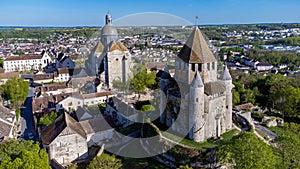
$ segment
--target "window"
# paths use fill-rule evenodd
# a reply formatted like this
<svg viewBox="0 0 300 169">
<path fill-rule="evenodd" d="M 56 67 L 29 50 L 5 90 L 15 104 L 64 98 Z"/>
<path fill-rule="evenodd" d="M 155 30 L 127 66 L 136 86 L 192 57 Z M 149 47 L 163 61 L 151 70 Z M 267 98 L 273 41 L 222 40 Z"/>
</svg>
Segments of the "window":
<svg viewBox="0 0 300 169">
<path fill-rule="evenodd" d="M 201 72 L 202 72 L 202 64 L 198 64 L 198 71 Z"/>
<path fill-rule="evenodd" d="M 192 64 L 192 71 L 195 71 L 195 64 Z"/>
<path fill-rule="evenodd" d="M 196 98 L 196 102 L 200 101 L 198 100 L 200 99 Z"/>
<path fill-rule="evenodd" d="M 210 63 L 207 63 L 207 69 L 210 70 Z"/>
<path fill-rule="evenodd" d="M 215 62 L 213 62 L 212 65 L 212 69 L 215 70 Z"/>
</svg>

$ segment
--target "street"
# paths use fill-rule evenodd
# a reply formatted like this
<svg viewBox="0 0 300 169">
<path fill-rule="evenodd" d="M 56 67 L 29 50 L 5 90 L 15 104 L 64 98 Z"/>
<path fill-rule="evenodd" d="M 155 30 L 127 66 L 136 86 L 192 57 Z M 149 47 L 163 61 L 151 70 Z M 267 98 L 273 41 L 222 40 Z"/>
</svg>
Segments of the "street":
<svg viewBox="0 0 300 169">
<path fill-rule="evenodd" d="M 277 135 L 265 127 L 262 126 L 258 124 L 255 124 L 255 128 L 260 131 L 267 135 L 268 135 L 268 137 L 272 140 L 276 138 L 277 136 Z"/>
<path fill-rule="evenodd" d="M 32 108 L 32 97 L 27 97 L 24 103 L 24 108 L 21 109 L 21 117 L 25 119 L 25 121 L 22 121 L 22 130 L 24 135 L 24 139 L 27 140 L 29 139 L 28 136 L 29 133 L 33 133 L 36 139 L 36 135 L 37 136 L 35 131 L 33 115 Z M 23 128 L 26 127 L 25 129 Z"/>
</svg>

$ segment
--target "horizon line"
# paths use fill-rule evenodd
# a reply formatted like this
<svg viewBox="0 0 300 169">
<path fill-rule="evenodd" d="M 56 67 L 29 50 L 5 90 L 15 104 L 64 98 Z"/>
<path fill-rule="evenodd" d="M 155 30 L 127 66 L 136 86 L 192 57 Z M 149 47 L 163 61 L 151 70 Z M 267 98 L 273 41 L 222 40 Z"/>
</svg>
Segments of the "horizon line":
<svg viewBox="0 0 300 169">
<path fill-rule="evenodd" d="M 0 25 L 0 27 L 4 27 L 19 28 L 39 28 L 37 27 L 44 28 L 63 28 L 70 27 L 68 28 L 81 27 L 97 28 L 101 28 L 104 26 L 88 25 Z M 300 24 L 300 22 L 254 22 L 252 23 L 230 23 L 212 24 L 198 24 L 197 26 L 218 26 L 235 25 L 251 25 L 270 24 Z M 136 27 L 189 27 L 194 26 L 196 25 L 165 25 L 167 26 L 161 25 L 154 25 L 136 26 L 115 26 L 115 25 L 113 26 L 117 28 Z"/>
</svg>

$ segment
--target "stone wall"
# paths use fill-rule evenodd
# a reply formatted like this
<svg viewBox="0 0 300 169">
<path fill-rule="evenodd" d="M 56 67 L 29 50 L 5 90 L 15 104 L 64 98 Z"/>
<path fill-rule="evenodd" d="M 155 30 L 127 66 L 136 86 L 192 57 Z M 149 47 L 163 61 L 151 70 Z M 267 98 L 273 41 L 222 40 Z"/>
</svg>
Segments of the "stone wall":
<svg viewBox="0 0 300 169">
<path fill-rule="evenodd" d="M 53 140 L 49 147 L 50 160 L 54 159 L 61 164 L 67 164 L 75 160 L 79 159 L 83 159 L 87 157 L 88 153 L 88 149 L 86 139 L 70 130 L 71 129 L 66 128 L 55 140 Z M 69 133 L 75 133 L 73 134 L 67 134 Z"/>
</svg>

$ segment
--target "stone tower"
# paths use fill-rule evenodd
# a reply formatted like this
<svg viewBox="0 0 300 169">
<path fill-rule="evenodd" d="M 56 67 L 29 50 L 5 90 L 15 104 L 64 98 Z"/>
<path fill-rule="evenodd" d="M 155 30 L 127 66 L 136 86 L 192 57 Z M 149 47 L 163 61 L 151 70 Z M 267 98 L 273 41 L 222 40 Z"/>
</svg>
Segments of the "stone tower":
<svg viewBox="0 0 300 169">
<path fill-rule="evenodd" d="M 225 68 L 219 79 L 217 67 L 218 62 L 209 48 L 205 39 L 198 27 L 195 27 L 192 32 L 186 43 L 179 53 L 177 58 L 175 60 L 175 73 L 174 78 L 177 84 L 177 86 L 166 84 L 169 82 L 164 79 L 161 82 L 162 91 L 167 91 L 167 105 L 169 106 L 167 110 L 165 110 L 161 107 L 160 111 L 161 119 L 160 121 L 168 126 L 172 125 L 172 129 L 179 134 L 189 134 L 189 138 L 197 142 L 200 142 L 212 137 L 219 137 L 232 127 L 232 95 L 231 91 L 233 87 L 231 77 L 227 68 Z M 172 123 L 175 119 L 180 119 L 176 124 Z"/>
<path fill-rule="evenodd" d="M 226 116 L 225 116 L 227 123 L 226 129 L 229 130 L 232 128 L 232 88 L 234 87 L 232 83 L 232 78 L 226 65 L 223 71 L 221 77 L 222 82 L 223 80 L 225 87 L 226 85 Z"/>
<path fill-rule="evenodd" d="M 205 124 L 205 120 L 204 115 L 205 117 L 204 108 L 204 86 L 198 71 L 196 69 L 196 72 L 192 82 L 190 86 L 190 90 L 189 107 L 189 128 L 191 128 L 192 129 L 189 134 L 190 139 L 192 139 L 197 142 L 200 142 L 204 141 L 204 132 L 203 128 Z"/>
</svg>

